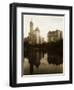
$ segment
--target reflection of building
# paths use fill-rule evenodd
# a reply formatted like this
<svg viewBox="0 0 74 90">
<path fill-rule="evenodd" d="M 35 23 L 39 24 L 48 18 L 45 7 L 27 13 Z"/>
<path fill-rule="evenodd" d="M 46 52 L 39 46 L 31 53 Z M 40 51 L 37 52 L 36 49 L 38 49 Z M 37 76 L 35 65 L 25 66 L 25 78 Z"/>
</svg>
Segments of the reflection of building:
<svg viewBox="0 0 74 90">
<path fill-rule="evenodd" d="M 63 39 L 62 31 L 58 30 L 54 31 L 49 31 L 48 34 L 47 38 L 48 36 L 48 42 L 55 41 L 62 39 Z"/>
<path fill-rule="evenodd" d="M 31 20 L 30 24 L 30 28 L 29 37 L 29 44 L 39 44 L 43 43 L 43 39 L 44 40 L 40 35 L 40 31 L 38 27 L 35 28 L 35 31 L 33 27 L 33 22 Z"/>
</svg>

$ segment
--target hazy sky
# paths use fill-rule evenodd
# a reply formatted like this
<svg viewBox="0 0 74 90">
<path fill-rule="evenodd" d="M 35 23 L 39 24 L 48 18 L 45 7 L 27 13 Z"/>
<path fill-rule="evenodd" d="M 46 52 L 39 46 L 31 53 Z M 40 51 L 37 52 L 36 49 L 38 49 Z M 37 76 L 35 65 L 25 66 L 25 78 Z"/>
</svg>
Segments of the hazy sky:
<svg viewBox="0 0 74 90">
<path fill-rule="evenodd" d="M 62 31 L 64 31 L 64 16 L 49 16 L 35 15 L 25 15 L 23 16 L 24 18 L 23 17 L 24 23 L 23 22 L 24 29 L 24 37 L 27 37 L 29 32 L 30 32 L 30 21 L 34 22 L 33 23 L 34 29 L 37 27 L 39 27 L 40 31 L 40 35 L 45 38 L 46 41 L 47 39 L 47 33 L 50 31 L 56 31 L 54 30 L 58 29 Z"/>
</svg>

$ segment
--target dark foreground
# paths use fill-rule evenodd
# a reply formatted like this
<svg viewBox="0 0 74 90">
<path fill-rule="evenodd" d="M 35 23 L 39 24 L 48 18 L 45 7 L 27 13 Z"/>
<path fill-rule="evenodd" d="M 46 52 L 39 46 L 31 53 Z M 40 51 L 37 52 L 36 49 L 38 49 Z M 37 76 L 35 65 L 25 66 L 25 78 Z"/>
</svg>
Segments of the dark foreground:
<svg viewBox="0 0 74 90">
<path fill-rule="evenodd" d="M 26 42 L 24 42 L 24 53 L 23 68 L 23 74 L 27 75 L 34 74 L 52 74 L 59 73 L 63 73 L 63 40 L 60 40 L 60 41 L 49 43 L 44 43 L 40 45 L 31 45 Z"/>
</svg>

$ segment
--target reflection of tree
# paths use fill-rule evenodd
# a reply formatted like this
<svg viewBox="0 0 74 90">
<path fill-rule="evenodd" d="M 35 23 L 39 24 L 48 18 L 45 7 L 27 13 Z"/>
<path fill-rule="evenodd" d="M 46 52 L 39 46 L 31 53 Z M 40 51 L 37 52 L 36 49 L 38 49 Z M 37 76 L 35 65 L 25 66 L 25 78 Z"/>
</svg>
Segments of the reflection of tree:
<svg viewBox="0 0 74 90">
<path fill-rule="evenodd" d="M 30 67 L 30 74 L 33 74 L 33 65 L 36 65 L 34 66 L 39 67 L 41 58 L 44 56 L 44 53 L 47 53 L 48 57 L 48 61 L 50 65 L 50 63 L 54 64 L 59 65 L 57 64 L 62 64 L 63 62 L 63 40 L 60 40 L 56 42 L 52 42 L 48 43 L 44 42 L 43 44 L 37 44 L 33 45 L 28 43 L 28 42 L 25 41 L 24 44 L 24 57 L 27 57 L 29 59 Z"/>
</svg>

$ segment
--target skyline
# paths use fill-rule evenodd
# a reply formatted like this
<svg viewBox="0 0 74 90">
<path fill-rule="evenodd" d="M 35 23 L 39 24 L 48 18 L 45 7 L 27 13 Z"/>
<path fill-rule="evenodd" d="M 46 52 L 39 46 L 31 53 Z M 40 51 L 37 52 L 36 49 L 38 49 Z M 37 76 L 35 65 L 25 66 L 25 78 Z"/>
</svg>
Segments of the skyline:
<svg viewBox="0 0 74 90">
<path fill-rule="evenodd" d="M 30 21 L 34 22 L 33 23 L 33 25 L 34 31 L 36 27 L 39 27 L 41 37 L 44 37 L 45 41 L 47 41 L 47 33 L 50 31 L 54 31 L 58 29 L 59 30 L 64 31 L 64 16 L 49 16 L 35 15 L 24 15 L 23 18 L 24 16 L 23 20 L 24 18 L 24 24 L 23 22 L 24 30 L 24 38 L 27 37 L 30 31 Z"/>
</svg>

